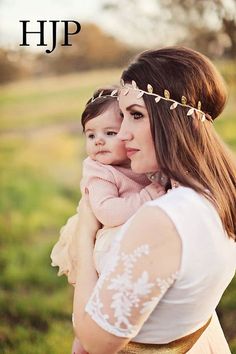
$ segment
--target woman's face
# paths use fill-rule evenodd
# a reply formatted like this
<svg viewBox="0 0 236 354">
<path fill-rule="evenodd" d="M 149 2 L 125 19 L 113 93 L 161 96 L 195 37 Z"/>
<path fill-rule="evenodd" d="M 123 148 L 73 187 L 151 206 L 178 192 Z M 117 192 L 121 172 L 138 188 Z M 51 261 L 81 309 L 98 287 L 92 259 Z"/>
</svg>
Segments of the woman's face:
<svg viewBox="0 0 236 354">
<path fill-rule="evenodd" d="M 137 98 L 138 92 L 137 90 L 132 89 L 132 86 L 128 86 L 130 88 L 128 93 L 124 95 L 127 90 L 127 85 L 121 89 L 119 97 L 119 104 L 123 118 L 120 130 L 117 136 L 125 143 L 128 158 L 131 160 L 131 167 L 134 172 L 141 173 L 156 172 L 158 168 L 155 151 L 150 128 L 150 122 L 149 117 L 143 98 Z"/>
</svg>

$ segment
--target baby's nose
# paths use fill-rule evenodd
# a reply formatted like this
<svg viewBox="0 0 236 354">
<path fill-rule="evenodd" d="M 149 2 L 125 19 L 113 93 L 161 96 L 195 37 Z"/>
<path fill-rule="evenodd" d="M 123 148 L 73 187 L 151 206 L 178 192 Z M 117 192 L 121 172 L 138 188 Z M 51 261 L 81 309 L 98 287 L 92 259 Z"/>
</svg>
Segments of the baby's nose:
<svg viewBox="0 0 236 354">
<path fill-rule="evenodd" d="M 103 138 L 99 137 L 98 136 L 95 140 L 95 145 L 104 145 L 105 142 Z"/>
</svg>

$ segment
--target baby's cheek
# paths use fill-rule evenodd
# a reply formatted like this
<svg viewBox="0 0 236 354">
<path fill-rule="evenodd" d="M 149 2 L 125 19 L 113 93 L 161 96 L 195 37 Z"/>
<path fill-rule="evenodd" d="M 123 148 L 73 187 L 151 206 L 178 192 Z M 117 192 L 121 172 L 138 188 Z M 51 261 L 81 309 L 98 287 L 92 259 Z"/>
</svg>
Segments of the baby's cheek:
<svg viewBox="0 0 236 354">
<path fill-rule="evenodd" d="M 86 151 L 89 156 L 92 154 L 93 154 L 94 150 L 93 152 L 93 147 L 92 146 L 88 141 L 86 144 Z"/>
<path fill-rule="evenodd" d="M 127 156 L 127 152 L 125 148 L 123 147 L 121 147 L 119 155 L 119 158 L 124 161 L 124 160 L 128 160 L 129 161 L 128 157 Z"/>
</svg>

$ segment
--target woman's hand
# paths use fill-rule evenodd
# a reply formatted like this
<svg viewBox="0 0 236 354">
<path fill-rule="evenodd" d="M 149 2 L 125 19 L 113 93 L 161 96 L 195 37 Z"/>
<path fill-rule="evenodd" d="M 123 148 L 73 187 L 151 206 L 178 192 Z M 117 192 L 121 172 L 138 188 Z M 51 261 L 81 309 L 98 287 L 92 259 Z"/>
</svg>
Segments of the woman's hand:
<svg viewBox="0 0 236 354">
<path fill-rule="evenodd" d="M 151 196 L 153 200 L 154 199 L 155 199 L 160 197 L 165 194 L 166 194 L 165 189 L 162 185 L 157 182 L 152 182 L 152 183 L 145 187 L 145 188 Z"/>
<path fill-rule="evenodd" d="M 75 336 L 72 347 L 72 353 L 70 354 L 88 354 L 83 348 L 78 339 Z"/>
<path fill-rule="evenodd" d="M 101 228 L 101 224 L 100 223 L 95 216 L 92 210 L 90 205 L 88 191 L 86 190 L 84 194 L 83 194 L 78 206 L 77 211 L 79 215 L 80 222 L 79 223 L 79 230 L 80 228 L 79 234 L 79 238 L 83 237 L 88 237 L 88 235 L 92 235 L 94 241 L 97 231 Z"/>
<path fill-rule="evenodd" d="M 87 262 L 93 264 L 93 255 L 94 245 L 96 237 L 97 232 L 101 225 L 98 221 L 94 215 L 90 206 L 89 200 L 88 193 L 84 193 L 81 199 L 77 208 L 78 220 L 76 232 L 73 233 L 73 238 L 72 242 L 73 248 L 70 253 L 73 254 L 75 272 L 71 274 L 68 278 L 69 283 L 75 284 L 77 281 L 77 272 L 80 272 L 81 262 Z"/>
</svg>

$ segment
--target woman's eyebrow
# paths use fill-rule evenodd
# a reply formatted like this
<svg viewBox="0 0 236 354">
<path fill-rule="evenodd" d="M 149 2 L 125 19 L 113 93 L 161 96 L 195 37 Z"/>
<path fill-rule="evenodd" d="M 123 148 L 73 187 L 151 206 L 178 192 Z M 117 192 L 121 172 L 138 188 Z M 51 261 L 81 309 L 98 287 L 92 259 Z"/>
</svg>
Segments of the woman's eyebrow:
<svg viewBox="0 0 236 354">
<path fill-rule="evenodd" d="M 125 109 L 128 111 L 129 111 L 134 107 L 136 106 L 140 108 L 145 108 L 145 106 L 137 104 L 133 104 L 129 106 Z"/>
</svg>

